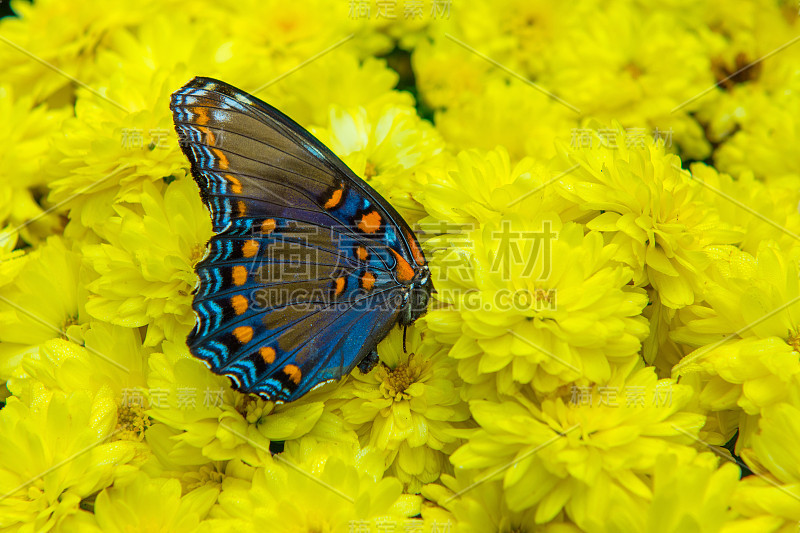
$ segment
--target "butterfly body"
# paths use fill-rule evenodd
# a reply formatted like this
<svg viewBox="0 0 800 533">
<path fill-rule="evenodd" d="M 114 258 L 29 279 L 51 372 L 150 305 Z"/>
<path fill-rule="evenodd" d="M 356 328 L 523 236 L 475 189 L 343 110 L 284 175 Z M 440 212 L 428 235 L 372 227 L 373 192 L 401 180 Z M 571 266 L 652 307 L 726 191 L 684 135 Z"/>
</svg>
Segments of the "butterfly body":
<svg viewBox="0 0 800 533">
<path fill-rule="evenodd" d="M 178 135 L 203 199 L 211 213 L 214 232 L 205 257 L 195 266 L 199 280 L 192 305 L 198 319 L 187 340 L 190 351 L 218 374 L 228 376 L 236 389 L 277 401 L 293 401 L 319 384 L 340 378 L 362 362 L 395 325 L 408 326 L 425 312 L 432 289 L 429 269 L 412 230 L 392 206 L 309 133 L 271 106 L 224 82 L 208 78 L 195 78 L 172 95 L 171 107 Z"/>
</svg>

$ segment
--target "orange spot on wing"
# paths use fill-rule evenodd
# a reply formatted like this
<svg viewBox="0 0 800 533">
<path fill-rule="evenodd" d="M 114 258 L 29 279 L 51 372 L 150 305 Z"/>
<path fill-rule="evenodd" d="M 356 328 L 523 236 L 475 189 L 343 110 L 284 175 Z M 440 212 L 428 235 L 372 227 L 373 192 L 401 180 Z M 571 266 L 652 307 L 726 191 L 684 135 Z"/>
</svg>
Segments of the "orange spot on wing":
<svg viewBox="0 0 800 533">
<path fill-rule="evenodd" d="M 267 219 L 262 222 L 261 226 L 261 230 L 262 234 L 268 234 L 275 230 L 276 224 L 276 223 L 274 219 Z"/>
<path fill-rule="evenodd" d="M 413 280 L 414 274 L 414 269 L 410 265 L 398 252 L 391 248 L 390 249 L 396 258 L 397 264 L 395 270 L 396 276 L 398 280 L 404 282 Z"/>
<path fill-rule="evenodd" d="M 266 364 L 271 364 L 275 361 L 275 357 L 276 353 L 274 348 L 268 347 L 261 347 L 258 351 L 260 355 Z"/>
<path fill-rule="evenodd" d="M 372 289 L 375 283 L 376 279 L 375 275 L 371 272 L 365 272 L 361 277 L 361 285 L 364 289 L 368 291 Z"/>
<path fill-rule="evenodd" d="M 241 344 L 245 344 L 251 341 L 253 337 L 253 331 L 252 327 L 246 326 L 241 326 L 233 329 L 233 334 L 236 338 Z"/>
<path fill-rule="evenodd" d="M 421 266 L 425 264 L 425 260 L 424 256 L 419 248 L 415 237 L 407 230 L 405 230 L 407 240 L 409 244 L 411 251 L 413 257 L 417 264 Z"/>
<path fill-rule="evenodd" d="M 236 194 L 242 194 L 242 185 L 240 181 L 235 177 L 229 174 L 226 174 L 225 177 L 231 185 L 231 191 Z"/>
<path fill-rule="evenodd" d="M 215 136 L 213 132 L 208 128 L 203 126 L 199 126 L 198 130 L 199 129 L 203 134 L 205 138 L 205 143 L 209 146 L 214 146 L 216 142 Z"/>
<path fill-rule="evenodd" d="M 358 225 L 359 229 L 364 232 L 371 234 L 377 232 L 380 227 L 381 221 L 382 219 L 380 214 L 375 210 L 373 210 L 363 215 Z"/>
<path fill-rule="evenodd" d="M 211 152 L 213 153 L 217 160 L 218 165 L 220 169 L 224 170 L 228 169 L 229 161 L 227 157 L 224 152 L 217 148 L 211 148 Z"/>
<path fill-rule="evenodd" d="M 209 121 L 208 108 L 204 107 L 195 107 L 191 108 L 191 112 L 196 116 L 195 122 L 199 125 L 206 125 Z"/>
<path fill-rule="evenodd" d="M 241 315 L 246 311 L 248 307 L 248 303 L 247 298 L 242 295 L 236 295 L 231 298 L 231 305 L 233 308 L 236 315 Z"/>
<path fill-rule="evenodd" d="M 254 240 L 248 240 L 243 244 L 242 249 L 242 253 L 244 257 L 249 258 L 253 257 L 258 252 L 259 246 L 258 242 Z"/>
<path fill-rule="evenodd" d="M 297 366 L 293 365 L 287 365 L 283 368 L 283 372 L 289 377 L 289 379 L 297 385 L 301 381 L 302 374 L 300 370 Z"/>
<path fill-rule="evenodd" d="M 331 196 L 324 205 L 325 209 L 329 210 L 334 208 L 338 206 L 342 200 L 343 194 L 344 185 L 333 192 Z"/>
<path fill-rule="evenodd" d="M 359 246 L 356 251 L 356 254 L 359 260 L 364 261 L 366 261 L 368 257 L 368 252 L 366 248 L 362 246 Z"/>
<path fill-rule="evenodd" d="M 232 278 L 234 285 L 239 286 L 243 285 L 245 283 L 247 276 L 247 272 L 246 267 L 239 265 L 233 267 L 232 272 Z"/>
<path fill-rule="evenodd" d="M 242 217 L 246 216 L 247 210 L 247 206 L 245 202 L 241 200 L 239 200 L 237 205 L 238 213 L 238 217 Z"/>
<path fill-rule="evenodd" d="M 337 296 L 341 294 L 344 290 L 346 283 L 345 277 L 340 277 L 335 280 L 334 285 L 334 294 Z"/>
</svg>

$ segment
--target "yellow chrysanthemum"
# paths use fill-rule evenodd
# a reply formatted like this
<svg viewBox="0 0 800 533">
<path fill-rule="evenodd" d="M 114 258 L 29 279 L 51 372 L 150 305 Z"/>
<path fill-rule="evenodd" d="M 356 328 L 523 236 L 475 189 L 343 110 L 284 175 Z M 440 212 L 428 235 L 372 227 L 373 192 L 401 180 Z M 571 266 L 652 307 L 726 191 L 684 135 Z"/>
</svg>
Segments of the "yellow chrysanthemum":
<svg viewBox="0 0 800 533">
<path fill-rule="evenodd" d="M 555 139 L 570 139 L 578 127 L 578 116 L 575 111 L 524 83 L 514 80 L 508 82 L 495 76 L 487 80 L 482 93 L 461 103 L 451 103 L 435 114 L 435 122 L 443 137 L 456 149 L 480 148 L 488 150 L 502 144 L 515 159 L 528 155 L 547 160 L 556 154 Z"/>
<path fill-rule="evenodd" d="M 784 484 L 800 484 L 800 455 L 796 447 L 792 445 L 796 437 L 800 436 L 800 407 L 798 407 L 798 398 L 792 398 L 792 403 L 779 403 L 764 409 L 763 414 L 759 422 L 759 430 L 753 437 L 752 448 L 744 454 L 744 458 L 752 465 L 754 473 L 768 476 L 778 482 Z M 795 505 L 796 512 L 800 513 L 800 506 Z M 795 519 L 800 520 L 800 515 Z"/>
<path fill-rule="evenodd" d="M 347 47 L 351 55 L 360 57 L 389 49 L 389 40 L 377 32 L 364 21 L 347 17 L 347 4 L 333 3 L 329 0 L 312 0 L 301 3 L 288 3 L 277 0 L 262 1 L 248 0 L 223 2 L 237 15 L 235 24 L 231 26 L 232 55 L 248 54 L 251 61 L 259 62 L 266 58 L 279 69 L 275 75 L 263 78 L 261 83 L 268 83 L 276 77 L 297 69 L 298 65 L 336 45 Z M 353 34 L 357 34 L 359 38 L 349 42 Z"/>
<path fill-rule="evenodd" d="M 340 413 L 347 427 L 353 428 L 360 437 L 361 444 L 375 449 L 384 454 L 388 474 L 395 476 L 403 482 L 409 492 L 418 492 L 422 485 L 436 480 L 447 464 L 446 454 L 451 453 L 457 445 L 457 439 L 448 431 L 469 418 L 467 406 L 459 396 L 460 380 L 457 375 L 454 361 L 448 358 L 443 348 L 422 340 L 422 334 L 413 326 L 406 331 L 406 346 L 409 353 L 403 353 L 402 329 L 396 329 L 377 347 L 382 362 L 368 374 L 354 372 L 351 378 L 335 395 L 343 400 L 331 402 L 335 412 Z"/>
<path fill-rule="evenodd" d="M 192 533 L 198 531 L 201 521 L 205 517 L 216 500 L 219 490 L 212 487 L 200 487 L 182 495 L 181 486 L 176 480 L 166 479 L 153 479 L 140 472 L 130 480 L 115 485 L 100 492 L 92 503 L 92 513 L 82 513 L 65 521 L 61 527 L 62 531 L 84 531 L 88 533 L 126 533 L 134 531 L 143 531 L 155 533 Z"/>
<path fill-rule="evenodd" d="M 448 19 L 451 13 L 451 4 L 423 0 L 401 4 L 376 4 L 372 5 L 366 4 L 350 3 L 350 17 L 370 19 L 369 15 L 375 15 L 368 23 L 369 27 L 377 29 L 391 38 L 395 46 L 399 49 L 411 51 L 429 40 L 434 28 L 441 22 Z"/>
<path fill-rule="evenodd" d="M 459 247 L 434 255 L 430 263 L 439 302 L 425 319 L 438 341 L 452 345 L 448 354 L 459 360 L 459 374 L 467 383 L 481 385 L 474 393 L 486 398 L 492 389 L 511 394 L 515 389 L 514 383 L 529 383 L 538 390 L 548 392 L 579 378 L 600 384 L 610 378 L 613 366 L 630 364 L 639 358 L 640 341 L 647 335 L 647 324 L 639 314 L 647 301 L 645 292 L 630 286 L 631 270 L 613 260 L 620 253 L 617 245 L 605 245 L 599 232 L 584 233 L 580 226 L 570 223 L 561 227 L 558 219 L 527 219 L 519 215 L 508 215 L 471 232 Z"/>
<path fill-rule="evenodd" d="M 702 159 L 708 156 L 711 148 L 700 125 L 692 114 L 704 100 L 697 100 L 698 95 L 714 85 L 707 46 L 701 36 L 708 30 L 682 18 L 678 10 L 654 10 L 627 2 L 610 2 L 575 26 L 563 37 L 569 45 L 553 49 L 551 60 L 556 67 L 542 75 L 540 82 L 587 117 L 595 117 L 606 123 L 614 119 L 633 132 L 638 131 L 651 138 L 661 131 L 670 146 L 677 145 L 684 157 Z"/>
<path fill-rule="evenodd" d="M 673 453 L 683 462 L 694 458 L 693 439 L 704 422 L 704 416 L 684 410 L 691 399 L 692 389 L 671 380 L 657 380 L 651 368 L 644 368 L 627 376 L 621 371 L 605 386 L 573 387 L 570 397 L 551 396 L 537 402 L 520 393 L 504 401 L 472 401 L 469 406 L 480 428 L 471 432 L 465 444 L 450 457 L 456 468 L 476 469 L 489 479 L 502 479 L 508 506 L 513 512 L 536 507 L 535 521 L 542 523 L 552 520 L 564 507 L 570 515 L 583 512 L 582 506 L 591 501 L 601 509 L 607 502 L 610 491 L 621 491 L 632 496 L 647 497 L 652 494 L 646 482 L 660 456 Z"/>
<path fill-rule="evenodd" d="M 360 61 L 351 53 L 335 50 L 286 77 L 282 77 L 255 95 L 276 107 L 303 126 L 320 126 L 329 124 L 331 104 L 349 110 L 360 108 L 379 110 L 388 106 L 413 107 L 413 100 L 409 93 L 392 90 L 398 82 L 399 75 L 389 68 L 383 60 L 371 57 Z M 262 85 L 271 80 L 263 80 Z"/>
<path fill-rule="evenodd" d="M 787 532 L 794 531 L 800 518 L 800 459 L 796 444 L 800 438 L 800 412 L 798 398 L 791 403 L 779 403 L 764 409 L 758 424 L 760 430 L 752 437 L 752 448 L 743 450 L 742 457 L 757 475 L 743 479 L 734 492 L 732 505 L 733 509 L 748 519 L 744 522 L 762 527 L 761 531 L 774 531 Z"/>
<path fill-rule="evenodd" d="M 169 95 L 191 77 L 185 66 L 179 70 L 156 72 L 142 78 L 129 78 L 120 74 L 109 80 L 104 99 L 81 88 L 75 106 L 75 116 L 64 121 L 62 132 L 55 142 L 47 167 L 51 176 L 49 202 L 70 202 L 72 218 L 79 218 L 81 224 L 93 229 L 103 225 L 107 217 L 113 216 L 112 205 L 117 202 L 142 202 L 143 186 L 167 178 L 184 176 L 187 163 L 180 149 L 169 109 Z"/>
<path fill-rule="evenodd" d="M 797 11 L 788 3 L 781 1 L 775 2 L 771 0 L 756 0 L 749 2 L 720 3 L 716 2 L 680 2 L 687 15 L 696 17 L 704 22 L 714 35 L 722 39 L 715 40 L 714 50 L 724 55 L 726 59 L 733 60 L 737 54 L 747 50 L 753 58 L 759 57 L 771 49 L 785 42 L 787 33 L 797 19 Z M 729 64 L 729 74 L 735 64 Z M 753 75 L 749 72 L 746 76 Z"/>
<path fill-rule="evenodd" d="M 184 343 L 176 344 L 165 341 L 162 345 L 163 353 L 152 354 L 149 359 L 148 393 L 149 413 L 153 418 L 169 427 L 170 431 L 160 431 L 151 436 L 161 442 L 155 445 L 168 452 L 168 459 L 177 464 L 189 465 L 236 459 L 242 460 L 252 465 L 262 465 L 270 456 L 270 440 L 281 441 L 295 439 L 310 433 L 326 438 L 352 443 L 356 441 L 355 434 L 345 430 L 340 418 L 325 412 L 321 398 L 312 393 L 301 400 L 277 406 L 254 396 L 239 393 L 232 390 L 228 379 L 211 373 L 203 363 L 192 357 Z"/>
<path fill-rule="evenodd" d="M 705 201 L 709 206 L 713 206 L 719 214 L 720 220 L 731 227 L 741 236 L 737 247 L 743 251 L 755 255 L 763 241 L 774 241 L 786 250 L 800 243 L 800 209 L 800 175 L 789 175 L 771 178 L 768 184 L 755 178 L 752 171 L 743 172 L 735 179 L 727 174 L 717 172 L 714 168 L 700 163 L 695 163 L 690 166 L 693 179 L 703 184 Z M 718 247 L 714 247 L 710 253 L 716 255 Z"/>
<path fill-rule="evenodd" d="M 737 533 L 741 531 L 757 533 L 791 533 L 796 531 L 798 522 L 797 501 L 800 496 L 800 485 L 796 484 L 775 486 L 762 478 L 748 477 L 741 480 L 735 489 L 732 505 L 734 511 L 740 515 L 736 519 L 732 519 L 722 531 L 726 533 Z"/>
<path fill-rule="evenodd" d="M 198 5 L 181 6 L 181 13 L 171 13 L 167 16 L 153 17 L 131 28 L 115 32 L 107 37 L 107 41 L 97 54 L 96 63 L 89 80 L 99 86 L 117 90 L 120 82 L 136 80 L 156 80 L 161 73 L 172 72 L 171 78 L 179 83 L 171 90 L 176 90 L 195 73 L 226 78 L 240 74 L 252 63 L 231 54 L 229 36 L 223 24 L 215 23 L 208 19 L 198 20 L 191 18 Z M 201 7 L 209 14 L 222 17 L 223 13 L 218 4 Z M 128 93 L 136 98 L 133 102 L 139 105 L 151 104 L 154 99 Z M 169 114 L 169 108 L 154 107 L 150 110 L 156 118 Z M 81 98 L 96 98 L 82 93 Z M 120 65 L 125 65 L 125 72 L 120 72 Z M 142 108 L 130 108 L 131 113 Z"/>
<path fill-rule="evenodd" d="M 214 462 L 210 464 L 203 465 L 198 468 L 194 467 L 185 468 L 180 474 L 179 480 L 185 493 L 186 492 L 202 487 L 210 486 L 221 490 L 223 481 L 227 475 L 234 475 L 243 470 L 249 472 L 249 467 L 239 460 L 235 460 L 224 462 Z M 162 473 L 162 475 L 171 475 L 177 473 L 174 471 Z"/>
<path fill-rule="evenodd" d="M 564 513 L 544 524 L 536 520 L 535 508 L 516 511 L 509 509 L 504 497 L 503 483 L 497 480 L 487 481 L 464 470 L 458 470 L 455 477 L 447 474 L 442 476 L 442 485 L 428 485 L 424 487 L 422 493 L 425 497 L 449 510 L 451 513 L 444 513 L 441 508 L 431 507 L 423 508 L 422 515 L 426 523 L 439 523 L 441 530 L 447 531 L 447 524 L 453 524 L 451 531 L 459 533 L 505 533 L 534 531 L 544 533 L 578 533 L 582 530 L 564 518 Z"/>
<path fill-rule="evenodd" d="M 591 132 L 592 145 L 581 147 L 563 147 L 564 164 L 580 164 L 579 168 L 568 174 L 559 183 L 559 191 L 586 211 L 586 227 L 606 233 L 619 248 L 617 259 L 628 264 L 634 270 L 634 283 L 637 287 L 652 284 L 664 304 L 671 308 L 678 308 L 691 304 L 703 294 L 703 272 L 710 262 L 704 251 L 708 245 L 736 242 L 740 237 L 720 222 L 716 211 L 700 201 L 702 186 L 694 181 L 680 166 L 680 159 L 676 156 L 665 153 L 663 142 L 653 143 L 651 139 L 641 147 L 630 141 L 631 135 L 618 127 L 603 135 L 599 129 Z"/>
<path fill-rule="evenodd" d="M 145 386 L 146 360 L 152 350 L 142 346 L 139 330 L 127 328 L 93 320 L 83 327 L 79 336 L 71 341 L 59 338 L 49 340 L 42 344 L 37 352 L 30 353 L 23 359 L 21 364 L 26 376 L 43 384 L 50 390 L 57 390 L 67 393 L 83 390 L 95 392 L 104 387 L 110 387 L 118 400 L 124 395 L 123 391 Z"/>
<path fill-rule="evenodd" d="M 194 323 L 190 294 L 196 283 L 194 265 L 203 255 L 206 243 L 212 234 L 210 218 L 200 199 L 196 184 L 188 176 L 168 184 L 162 184 L 160 189 L 148 183 L 142 184 L 141 211 L 118 205 L 114 208 L 118 216 L 109 218 L 97 232 L 107 243 L 84 246 L 85 262 L 100 275 L 87 286 L 91 294 L 86 310 L 96 318 L 128 327 L 148 326 L 145 343 L 150 346 L 157 345 L 165 336 L 170 339 L 184 338 Z"/>
<path fill-rule="evenodd" d="M 731 500 L 739 479 L 740 470 L 731 462 L 719 466 L 720 459 L 717 455 L 707 452 L 696 456 L 688 462 L 670 453 L 657 457 L 649 480 L 645 477 L 646 490 L 620 490 L 617 485 L 606 486 L 608 493 L 582 502 L 582 509 L 572 515 L 583 531 L 591 533 L 623 533 L 633 531 L 680 533 L 688 531 L 707 532 L 722 531 L 734 514 L 730 511 Z"/>
<path fill-rule="evenodd" d="M 29 390 L 42 384 L 50 390 L 71 394 L 77 391 L 84 391 L 91 395 L 110 388 L 117 408 L 117 423 L 112 440 L 122 440 L 134 442 L 136 455 L 131 463 L 139 466 L 150 458 L 150 449 L 143 442 L 152 422 L 146 411 L 145 379 L 146 359 L 151 350 L 142 346 L 139 330 L 131 329 L 96 321 L 90 323 L 80 332 L 81 337 L 70 340 L 52 339 L 42 344 L 38 351 L 27 354 L 20 363 L 26 377 L 12 380 L 8 384 L 17 396 L 27 396 Z"/>
<path fill-rule="evenodd" d="M 20 233 L 10 226 L 0 230 L 0 288 L 13 282 L 25 266 L 29 257 L 24 250 L 16 249 Z"/>
<path fill-rule="evenodd" d="M 477 11 L 473 16 L 489 16 L 496 19 L 499 32 L 495 35 L 485 36 L 496 43 L 498 50 L 492 53 L 493 59 L 503 60 L 506 65 L 513 68 L 519 67 L 526 77 L 539 78 L 545 72 L 550 72 L 554 69 L 564 68 L 553 61 L 551 49 L 566 46 L 571 27 L 585 24 L 589 11 L 597 8 L 596 0 L 584 0 L 567 4 L 554 3 L 546 0 L 502 0 L 498 2 L 483 2 L 483 11 Z M 476 45 L 484 45 L 479 40 Z"/>
<path fill-rule="evenodd" d="M 540 0 L 502 0 L 473 2 L 468 8 L 453 6 L 454 15 L 450 18 L 431 25 L 430 31 L 435 37 L 434 46 L 456 50 L 463 54 L 474 54 L 471 48 L 488 57 L 515 74 L 524 78 L 537 80 L 547 72 L 559 68 L 554 59 L 554 50 L 570 45 L 570 29 L 585 26 L 587 17 L 593 16 L 593 12 L 598 6 L 596 0 L 584 0 L 566 5 Z M 453 78 L 452 83 L 457 86 L 459 79 Z"/>
<path fill-rule="evenodd" d="M 491 151 L 471 150 L 459 152 L 453 162 L 445 161 L 441 171 L 430 173 L 422 190 L 421 199 L 429 216 L 421 221 L 421 228 L 426 234 L 459 233 L 477 228 L 481 223 L 506 214 L 522 214 L 535 216 L 542 213 L 563 213 L 576 210 L 573 205 L 556 192 L 554 187 L 548 186 L 554 177 L 548 166 L 527 156 L 513 165 L 506 147 L 500 146 Z"/>
<path fill-rule="evenodd" d="M 71 338 L 80 338 L 80 325 L 88 320 L 84 310 L 86 291 L 82 281 L 80 256 L 68 249 L 63 240 L 57 237 L 52 237 L 28 255 L 24 265 L 11 286 L 5 287 L 0 295 L 0 380 L 20 375 L 20 362 L 26 354 L 35 352 L 41 343 L 58 337 Z"/>
<path fill-rule="evenodd" d="M 441 40 L 434 43 L 423 41 L 414 49 L 411 59 L 420 101 L 429 108 L 437 111 L 453 107 L 460 107 L 467 105 L 484 92 L 491 65 L 478 56 L 468 53 L 455 43 L 448 40 Z"/>
<path fill-rule="evenodd" d="M 287 445 L 286 451 L 272 459 L 256 470 L 250 483 L 228 477 L 219 498 L 219 505 L 212 509 L 208 531 L 251 531 L 285 533 L 304 533 L 310 531 L 323 531 L 333 533 L 347 533 L 357 527 L 365 528 L 385 527 L 385 531 L 402 531 L 404 520 L 419 513 L 420 503 L 418 498 L 401 495 L 401 483 L 393 478 L 382 478 L 383 458 L 377 451 L 359 450 L 358 445 L 325 443 L 305 438 L 298 442 Z"/>
<path fill-rule="evenodd" d="M 792 116 L 791 109 L 797 109 L 797 91 L 800 86 L 800 77 L 795 69 L 800 56 L 800 50 L 792 45 L 797 33 L 797 11 L 786 4 L 760 0 L 755 2 L 707 3 L 704 16 L 716 38 L 710 40 L 711 66 L 718 85 L 713 98 L 703 97 L 696 116 L 705 123 L 708 139 L 720 145 L 713 156 L 720 170 L 737 175 L 750 170 L 760 177 L 780 175 L 797 168 L 791 157 L 785 157 L 797 136 L 796 128 L 784 118 Z"/>
<path fill-rule="evenodd" d="M 788 254 L 767 243 L 763 243 L 755 259 L 744 252 L 733 252 L 731 262 L 720 262 L 733 270 L 730 276 L 708 288 L 705 304 L 688 307 L 680 313 L 683 325 L 673 331 L 672 336 L 676 341 L 698 347 L 673 368 L 674 375 L 692 379 L 699 389 L 698 399 L 702 406 L 713 411 L 741 410 L 740 433 L 737 448 L 747 444 L 754 428 L 753 419 L 765 407 L 796 396 L 800 381 L 800 343 L 797 332 L 800 324 L 800 283 L 798 273 L 797 252 Z"/>
<path fill-rule="evenodd" d="M 350 110 L 336 106 L 331 108 L 328 129 L 313 132 L 358 175 L 368 181 L 380 193 L 390 200 L 396 195 L 410 192 L 416 184 L 411 178 L 415 169 L 430 161 L 443 150 L 443 142 L 431 124 L 419 118 L 412 107 L 394 105 L 386 105 L 378 109 L 357 108 Z"/>
<path fill-rule="evenodd" d="M 594 533 L 621 533 L 633 531 L 673 532 L 696 531 L 718 531 L 728 517 L 732 495 L 739 477 L 739 470 L 731 463 L 718 468 L 718 459 L 714 454 L 704 453 L 687 462 L 681 462 L 673 455 L 667 454 L 656 459 L 651 481 L 643 478 L 652 494 L 643 496 L 640 491 L 619 490 L 615 485 L 605 486 L 609 493 L 595 499 L 585 501 L 565 519 L 563 511 L 556 518 L 545 523 L 536 519 L 535 509 L 511 511 L 503 498 L 503 484 L 499 481 L 476 480 L 464 474 L 459 478 L 443 477 L 447 488 L 437 485 L 426 486 L 423 491 L 426 496 L 452 510 L 457 532 L 504 533 L 512 531 L 535 531 L 565 533 L 584 531 Z M 580 529 L 568 519 L 579 520 Z"/>
<path fill-rule="evenodd" d="M 715 152 L 714 159 L 719 169 L 737 176 L 746 172 L 753 172 L 759 178 L 784 177 L 788 175 L 796 176 L 800 175 L 800 165 L 792 155 L 796 146 L 800 141 L 800 127 L 792 118 L 800 114 L 800 98 L 797 94 L 798 89 L 788 90 L 779 96 L 762 93 L 753 96 L 747 106 L 753 113 L 753 117 Z M 800 80 L 796 84 L 800 89 Z M 800 57 L 795 60 L 800 61 Z"/>
<path fill-rule="evenodd" d="M 134 443 L 110 440 L 115 434 L 116 406 L 111 390 L 107 388 L 92 396 L 82 391 L 67 395 L 38 388 L 32 394 L 28 405 L 12 396 L 0 412 L 0 478 L 0 529 L 11 532 L 39 532 L 48 531 L 65 518 L 78 512 L 81 500 L 112 483 L 117 475 L 125 472 L 125 466 L 134 456 Z"/>
<path fill-rule="evenodd" d="M 0 33 L 3 37 L 0 47 L 0 62 L 4 67 L 4 81 L 13 82 L 16 92 L 27 94 L 40 101 L 49 98 L 62 103 L 70 99 L 72 79 L 90 79 L 97 52 L 115 30 L 133 26 L 155 15 L 159 9 L 159 3 L 139 0 L 119 2 L 109 5 L 101 1 L 90 1 L 75 5 L 54 0 L 44 0 L 35 4 L 14 0 L 12 8 L 18 17 L 6 17 L 0 20 Z"/>
<path fill-rule="evenodd" d="M 61 123 L 68 114 L 65 108 L 51 110 L 45 105 L 37 105 L 33 97 L 27 94 L 17 94 L 9 84 L 0 84 L 0 115 L 3 119 L 6 129 L 4 141 L 0 146 L 0 159 L 3 163 L 0 169 L 0 225 L 9 225 L 20 232 L 25 240 L 33 242 L 60 228 L 61 222 L 55 213 L 46 212 L 37 201 L 46 181 L 41 166 L 46 156 L 53 131 L 58 131 Z"/>
<path fill-rule="evenodd" d="M 800 385 L 800 364 L 797 360 L 798 351 L 779 336 L 772 336 L 764 338 L 751 337 L 725 343 L 690 353 L 674 370 L 683 376 L 700 375 L 706 378 L 699 399 L 707 407 L 713 410 L 720 410 L 741 407 L 747 414 L 758 414 L 762 407 L 784 399 Z"/>
</svg>

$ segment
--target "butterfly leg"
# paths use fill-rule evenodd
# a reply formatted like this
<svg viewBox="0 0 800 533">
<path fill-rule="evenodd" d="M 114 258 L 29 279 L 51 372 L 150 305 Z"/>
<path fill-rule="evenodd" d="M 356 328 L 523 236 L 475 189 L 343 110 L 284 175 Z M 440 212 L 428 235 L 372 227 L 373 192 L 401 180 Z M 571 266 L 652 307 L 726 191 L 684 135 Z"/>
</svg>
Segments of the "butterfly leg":
<svg viewBox="0 0 800 533">
<path fill-rule="evenodd" d="M 378 364 L 379 360 L 377 349 L 373 349 L 357 366 L 357 367 L 362 374 L 367 374 Z"/>
</svg>

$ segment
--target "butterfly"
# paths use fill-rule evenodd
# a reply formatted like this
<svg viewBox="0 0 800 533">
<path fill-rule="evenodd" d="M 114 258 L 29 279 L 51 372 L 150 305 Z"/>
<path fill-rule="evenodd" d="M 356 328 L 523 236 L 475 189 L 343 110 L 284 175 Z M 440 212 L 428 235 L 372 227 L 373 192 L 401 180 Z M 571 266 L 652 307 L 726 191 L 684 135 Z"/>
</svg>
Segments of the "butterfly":
<svg viewBox="0 0 800 533">
<path fill-rule="evenodd" d="M 277 402 L 291 402 L 318 386 L 341 378 L 357 366 L 365 372 L 377 363 L 376 346 L 397 324 L 406 328 L 425 312 L 433 289 L 430 270 L 413 231 L 394 208 L 317 139 L 280 111 L 242 90 L 213 78 L 197 77 L 171 95 L 171 110 L 182 150 L 191 164 L 191 171 L 210 214 L 215 235 L 209 240 L 204 258 L 195 267 L 199 280 L 193 293 L 194 327 L 186 339 L 189 350 L 215 373 L 229 377 L 235 389 Z"/>
</svg>

